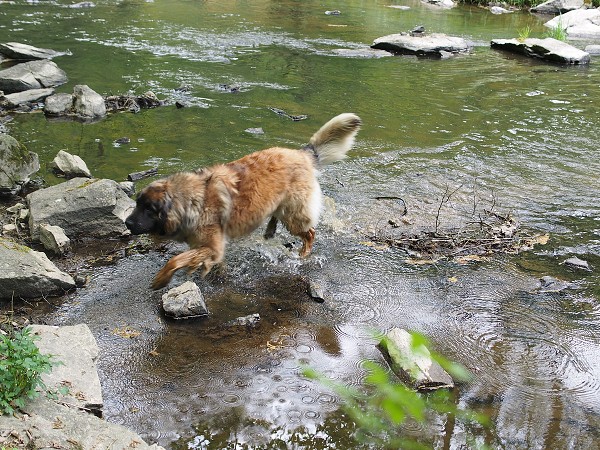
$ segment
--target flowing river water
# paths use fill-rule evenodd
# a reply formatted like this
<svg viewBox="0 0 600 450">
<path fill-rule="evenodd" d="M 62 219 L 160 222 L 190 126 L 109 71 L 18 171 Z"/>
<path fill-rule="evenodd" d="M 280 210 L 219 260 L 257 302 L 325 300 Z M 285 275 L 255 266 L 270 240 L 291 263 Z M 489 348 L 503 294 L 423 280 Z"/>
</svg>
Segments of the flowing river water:
<svg viewBox="0 0 600 450">
<path fill-rule="evenodd" d="M 326 120 L 345 111 L 358 113 L 365 123 L 350 157 L 324 169 L 321 180 L 327 204 L 312 257 L 302 261 L 296 256 L 298 242 L 281 230 L 273 241 L 263 242 L 260 232 L 229 244 L 226 270 L 199 282 L 211 313 L 209 318 L 177 322 L 163 317 L 159 294 L 148 289 L 153 275 L 180 246 L 129 253 L 121 259 L 80 268 L 90 283 L 69 296 L 53 300 L 41 320 L 56 325 L 88 323 L 100 346 L 99 370 L 104 394 L 106 420 L 130 427 L 147 440 L 171 448 L 353 448 L 348 420 L 340 412 L 341 401 L 325 387 L 302 376 L 301 367 L 310 366 L 343 383 L 359 387 L 366 376 L 364 360 L 383 362 L 372 333 L 398 326 L 425 334 L 440 353 L 466 367 L 474 377 L 456 390 L 458 403 L 491 415 L 490 430 L 472 429 L 477 440 L 494 448 L 600 448 L 600 217 L 599 212 L 600 58 L 585 67 L 559 67 L 491 50 L 490 39 L 515 37 L 527 26 L 533 36 L 542 37 L 546 18 L 519 12 L 497 16 L 471 5 L 442 11 L 414 1 L 160 1 L 97 1 L 94 8 L 76 9 L 62 1 L 0 3 L 0 39 L 70 52 L 55 60 L 71 80 L 58 91 L 70 92 L 74 84 L 86 84 L 103 95 L 152 91 L 172 105 L 137 113 L 118 113 L 92 124 L 48 120 L 41 114 L 17 114 L 8 126 L 10 134 L 40 156 L 46 184 L 61 182 L 44 168 L 60 149 L 82 156 L 95 176 L 123 181 L 129 173 L 158 166 L 161 175 L 233 159 L 271 145 L 301 147 Z M 405 250 L 368 245 L 369 235 L 392 232 L 389 219 L 398 220 L 405 205 L 408 212 L 399 228 L 429 230 L 466 224 L 468 210 L 511 213 L 530 234 L 549 234 L 548 243 L 519 254 L 499 254 L 465 264 L 445 259 L 429 265 L 411 264 Z M 443 60 L 406 57 L 364 58 L 343 56 L 338 49 L 361 49 L 380 36 L 412 29 L 423 24 L 427 30 L 465 37 L 476 45 L 470 54 Z M 406 432 L 440 448 L 463 448 L 469 428 L 457 420 L 440 418 L 424 425 L 408 425 Z M 223 328 L 227 321 L 253 313 L 261 314 L 261 327 L 251 330 Z M 539 289 L 542 275 L 572 282 L 573 289 L 550 293 Z M 327 294 L 325 303 L 314 303 L 306 293 L 308 280 L 319 282 Z M 573 255 L 589 262 L 592 272 L 575 269 L 561 263 Z M 295 122 L 274 113 L 269 106 L 309 118 Z M 244 132 L 261 126 L 264 135 Z M 408 10 L 389 8 L 390 4 L 411 6 Z M 130 137 L 129 144 L 114 144 L 121 137 Z M 399 197 L 404 203 L 384 200 L 380 197 Z M 188 106 L 180 109 L 171 104 L 177 100 Z M 341 15 L 324 14 L 338 8 Z M 582 49 L 587 42 L 571 42 Z"/>
</svg>

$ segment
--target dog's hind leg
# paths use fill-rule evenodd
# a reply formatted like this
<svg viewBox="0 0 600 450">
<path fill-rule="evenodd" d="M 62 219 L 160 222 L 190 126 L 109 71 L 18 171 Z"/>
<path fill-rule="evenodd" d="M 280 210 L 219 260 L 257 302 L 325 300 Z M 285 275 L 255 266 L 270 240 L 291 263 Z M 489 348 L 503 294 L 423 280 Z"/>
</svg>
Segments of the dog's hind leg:
<svg viewBox="0 0 600 450">
<path fill-rule="evenodd" d="M 278 223 L 278 219 L 274 216 L 273 215 L 267 225 L 264 235 L 265 240 L 266 239 L 270 239 L 274 237 Z"/>
</svg>

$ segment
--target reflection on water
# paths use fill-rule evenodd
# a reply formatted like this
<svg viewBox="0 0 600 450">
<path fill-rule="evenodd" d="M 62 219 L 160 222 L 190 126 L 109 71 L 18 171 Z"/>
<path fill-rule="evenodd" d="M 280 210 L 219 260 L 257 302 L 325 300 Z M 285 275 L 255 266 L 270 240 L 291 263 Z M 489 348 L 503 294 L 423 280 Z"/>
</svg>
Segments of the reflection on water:
<svg viewBox="0 0 600 450">
<path fill-rule="evenodd" d="M 158 165 L 161 174 L 229 160 L 270 145 L 301 146 L 329 117 L 344 111 L 358 112 L 365 124 L 350 158 L 324 170 L 322 181 L 328 208 L 319 227 L 314 255 L 304 262 L 296 256 L 298 244 L 285 233 L 266 243 L 257 235 L 230 244 L 226 272 L 201 282 L 211 313 L 210 318 L 179 322 L 162 317 L 159 294 L 148 290 L 151 278 L 168 257 L 160 252 L 130 256 L 113 266 L 89 269 L 92 281 L 43 319 L 56 324 L 88 323 L 101 346 L 100 372 L 105 400 L 105 419 L 132 427 L 147 440 L 176 448 L 222 448 L 233 445 L 309 448 L 351 448 L 352 425 L 339 409 L 341 403 L 329 390 L 300 376 L 302 366 L 312 366 L 335 380 L 359 387 L 365 376 L 364 359 L 381 361 L 372 332 L 397 326 L 423 332 L 444 355 L 463 364 L 474 373 L 474 381 L 457 389 L 457 402 L 492 415 L 493 429 L 470 431 L 493 448 L 597 448 L 600 444 L 599 268 L 600 264 L 597 143 L 600 139 L 596 100 L 600 94 L 600 74 L 596 58 L 589 67 L 557 67 L 489 50 L 489 39 L 513 36 L 528 24 L 536 36 L 543 34 L 542 19 L 528 14 L 492 15 L 483 9 L 464 7 L 438 12 L 411 0 L 407 12 L 388 7 L 387 2 L 344 2 L 341 16 L 326 16 L 321 2 L 265 1 L 251 2 L 102 2 L 86 10 L 65 9 L 62 2 L 4 4 L 0 10 L 0 41 L 19 41 L 72 53 L 55 60 L 71 79 L 62 92 L 81 82 L 104 94 L 153 91 L 166 100 L 185 100 L 189 108 L 164 107 L 135 114 L 115 114 L 96 124 L 45 121 L 41 114 L 16 116 L 8 131 L 40 156 L 43 168 L 61 148 L 81 156 L 96 176 L 123 180 L 127 174 Z M 443 260 L 432 266 L 412 266 L 403 251 L 363 246 L 367 233 L 390 231 L 390 218 L 403 225 L 397 231 L 432 230 L 438 218 L 443 227 L 463 226 L 484 209 L 514 214 L 525 229 L 551 234 L 549 243 L 527 254 L 498 256 L 466 266 Z M 477 43 L 472 54 L 442 61 L 407 58 L 360 59 L 335 56 L 338 48 L 360 48 L 380 36 L 413 28 L 422 23 L 428 30 L 464 36 Z M 427 436 L 436 448 L 459 448 L 466 443 L 466 426 L 453 418 L 436 417 L 427 428 L 407 426 L 406 433 Z M 540 293 L 538 278 L 547 275 L 575 283 L 576 289 Z M 258 312 L 262 319 L 259 329 L 228 328 L 224 325 L 234 318 Z M 328 296 L 323 304 L 314 303 L 306 293 L 309 280 L 319 281 Z M 574 254 L 588 261 L 595 271 L 582 273 L 561 263 Z M 310 117 L 295 123 L 273 113 L 269 106 Z M 142 333 L 128 340 L 114 332 L 127 325 Z M 374 199 L 387 196 L 400 197 L 402 205 Z M 114 147 L 113 141 L 127 135 L 132 143 Z M 262 127 L 265 135 L 246 134 L 244 129 Z M 62 181 L 41 172 L 48 185 Z M 441 199 L 447 191 L 455 193 L 440 209 Z"/>
</svg>

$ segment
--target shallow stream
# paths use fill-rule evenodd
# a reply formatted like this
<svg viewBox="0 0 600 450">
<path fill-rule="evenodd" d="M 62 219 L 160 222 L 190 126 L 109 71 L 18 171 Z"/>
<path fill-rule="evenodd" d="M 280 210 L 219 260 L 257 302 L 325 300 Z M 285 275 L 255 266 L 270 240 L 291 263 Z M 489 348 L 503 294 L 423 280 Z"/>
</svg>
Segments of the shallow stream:
<svg viewBox="0 0 600 450">
<path fill-rule="evenodd" d="M 47 120 L 41 113 L 15 115 L 8 132 L 41 157 L 43 180 L 50 185 L 61 181 L 44 168 L 60 149 L 82 156 L 95 176 L 123 181 L 129 173 L 158 166 L 161 175 L 224 161 L 273 145 L 300 147 L 328 118 L 345 111 L 359 113 L 365 124 L 348 159 L 326 168 L 321 179 L 327 206 L 310 259 L 297 258 L 298 243 L 283 231 L 266 243 L 260 233 L 229 244 L 226 271 L 198 281 L 207 298 L 210 318 L 187 321 L 167 320 L 160 309 L 160 294 L 149 289 L 151 278 L 178 246 L 143 253 L 129 252 L 117 261 L 80 268 L 90 283 L 72 295 L 54 301 L 42 320 L 55 325 L 88 323 L 101 347 L 99 366 L 107 420 L 129 426 L 147 440 L 171 448 L 258 448 L 280 440 L 292 448 L 352 448 L 337 396 L 299 373 L 306 364 L 336 380 L 357 386 L 365 379 L 364 360 L 383 361 L 371 332 L 396 326 L 424 333 L 438 351 L 469 369 L 475 378 L 457 389 L 457 402 L 491 414 L 492 430 L 473 430 L 478 440 L 496 448 L 600 448 L 600 194 L 600 115 L 600 58 L 585 67 L 558 67 L 489 49 L 491 38 L 515 37 L 528 25 L 533 36 L 542 37 L 544 18 L 520 12 L 498 16 L 472 6 L 440 11 L 415 1 L 186 1 L 98 1 L 94 8 L 67 9 L 68 2 L 16 2 L 0 4 L 0 42 L 15 41 L 71 53 L 55 60 L 71 80 L 58 91 L 71 92 L 74 84 L 86 84 L 103 95 L 152 91 L 172 105 L 140 112 L 114 114 L 95 124 Z M 528 233 L 549 235 L 548 243 L 517 255 L 496 255 L 464 265 L 445 259 L 429 265 L 411 264 L 405 251 L 365 244 L 373 234 L 398 232 L 389 226 L 407 208 L 400 232 L 460 226 L 485 209 L 513 215 Z M 427 30 L 465 37 L 476 44 L 471 54 L 443 60 L 406 57 L 352 58 L 339 55 L 338 49 L 363 48 L 380 36 L 412 29 L 423 24 Z M 436 448 L 460 448 L 467 436 L 461 422 L 439 422 L 406 430 L 416 436 L 427 436 Z M 259 312 L 262 319 L 259 329 L 230 331 L 221 325 L 237 317 Z M 539 292 L 539 277 L 550 276 L 574 283 L 573 288 L 560 292 Z M 325 287 L 326 302 L 313 302 L 306 293 L 309 279 Z M 561 264 L 572 255 L 587 260 L 594 271 L 580 271 Z M 296 123 L 269 110 L 269 106 L 309 118 Z M 381 200 L 376 197 L 400 197 L 403 204 Z M 244 131 L 259 126 L 265 131 L 261 136 Z M 409 5 L 409 11 L 388 7 L 391 3 Z M 325 15 L 326 10 L 341 9 L 341 15 Z M 188 106 L 179 110 L 172 103 L 177 100 Z M 128 136 L 130 144 L 113 143 Z M 587 42 L 570 42 L 581 49 Z"/>
</svg>

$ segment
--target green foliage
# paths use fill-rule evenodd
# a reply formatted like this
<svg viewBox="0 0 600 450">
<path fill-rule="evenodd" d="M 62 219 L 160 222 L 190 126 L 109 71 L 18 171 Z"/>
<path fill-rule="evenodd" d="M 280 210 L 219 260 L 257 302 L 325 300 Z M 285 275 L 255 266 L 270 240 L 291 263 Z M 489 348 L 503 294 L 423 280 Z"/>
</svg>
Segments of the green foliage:
<svg viewBox="0 0 600 450">
<path fill-rule="evenodd" d="M 530 37 L 531 29 L 529 25 L 528 25 L 523 28 L 518 30 L 518 37 L 517 39 L 521 42 Z"/>
<path fill-rule="evenodd" d="M 471 410 L 461 408 L 456 405 L 453 392 L 448 390 L 439 390 L 429 393 L 420 393 L 403 384 L 391 379 L 390 371 L 375 362 L 365 360 L 364 365 L 368 372 L 364 385 L 359 389 L 334 382 L 310 368 L 304 369 L 304 375 L 319 382 L 333 390 L 343 401 L 343 408 L 356 425 L 355 438 L 358 442 L 373 445 L 377 448 L 427 449 L 431 446 L 425 442 L 420 442 L 402 433 L 402 424 L 416 423 L 423 424 L 434 417 L 445 416 L 482 426 L 487 426 L 489 422 L 488 418 Z M 417 355 L 424 351 L 453 376 L 455 380 L 465 381 L 471 376 L 463 367 L 427 350 L 428 343 L 425 337 L 416 333 L 411 333 L 413 339 L 411 345 L 413 353 Z M 474 445 L 469 448 L 478 447 Z"/>
<path fill-rule="evenodd" d="M 567 35 L 566 28 L 563 26 L 562 21 L 562 16 L 558 21 L 556 27 L 551 29 L 544 34 L 545 37 L 553 38 L 558 40 L 561 41 L 566 41 L 567 39 Z"/>
<path fill-rule="evenodd" d="M 50 356 L 42 355 L 34 341 L 39 338 L 31 335 L 29 329 L 17 330 L 12 329 L 5 335 L 0 333 L 0 387 L 0 415 L 13 413 L 15 409 L 24 407 L 26 399 L 33 399 L 39 395 L 35 388 L 46 389 L 40 375 L 51 372 L 52 365 Z"/>
</svg>

